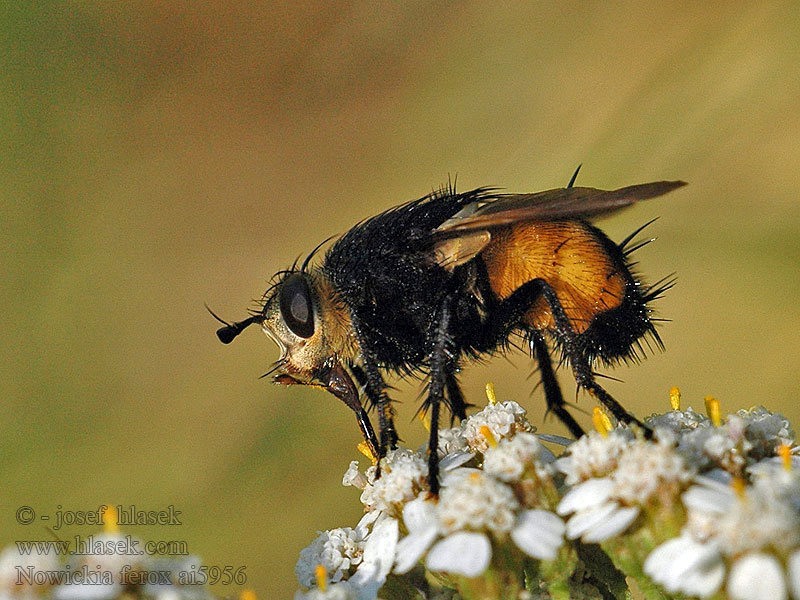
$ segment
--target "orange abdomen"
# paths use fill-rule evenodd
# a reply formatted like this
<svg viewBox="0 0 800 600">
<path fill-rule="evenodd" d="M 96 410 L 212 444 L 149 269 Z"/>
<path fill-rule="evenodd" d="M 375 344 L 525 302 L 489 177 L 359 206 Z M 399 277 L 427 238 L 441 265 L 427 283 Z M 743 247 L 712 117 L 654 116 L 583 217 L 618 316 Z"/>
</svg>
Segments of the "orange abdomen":
<svg viewBox="0 0 800 600">
<path fill-rule="evenodd" d="M 619 306 L 623 300 L 628 277 L 608 251 L 597 231 L 587 224 L 577 221 L 560 222 L 525 222 L 492 232 L 492 240 L 480 254 L 486 266 L 492 290 L 501 299 L 505 299 L 526 282 L 539 278 L 545 280 L 555 291 L 574 329 L 579 333 L 583 333 L 596 315 Z M 532 306 L 525 319 L 527 324 L 539 330 L 553 329 L 555 325 L 549 306 L 544 298 L 540 298 Z"/>
</svg>

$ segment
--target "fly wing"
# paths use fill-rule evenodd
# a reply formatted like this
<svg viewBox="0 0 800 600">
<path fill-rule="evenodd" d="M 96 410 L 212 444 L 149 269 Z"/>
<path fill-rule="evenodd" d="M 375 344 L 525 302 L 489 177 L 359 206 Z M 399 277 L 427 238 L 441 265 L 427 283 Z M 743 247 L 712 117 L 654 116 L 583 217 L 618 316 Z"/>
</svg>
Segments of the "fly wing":
<svg viewBox="0 0 800 600">
<path fill-rule="evenodd" d="M 663 181 L 631 186 L 609 191 L 581 187 L 561 188 L 531 194 L 509 195 L 497 195 L 477 206 L 471 205 L 446 221 L 431 234 L 436 241 L 460 237 L 471 232 L 487 231 L 519 222 L 536 220 L 547 221 L 586 219 L 611 213 L 631 205 L 638 201 L 660 196 L 686 184 L 681 181 Z"/>
<path fill-rule="evenodd" d="M 491 230 L 526 221 L 558 221 L 591 218 L 615 212 L 639 201 L 657 197 L 685 185 L 684 181 L 657 181 L 608 191 L 582 187 L 561 188 L 532 194 L 506 194 L 487 196 L 468 205 L 430 233 L 433 244 L 432 260 L 449 271 L 475 258 L 492 240 Z"/>
</svg>

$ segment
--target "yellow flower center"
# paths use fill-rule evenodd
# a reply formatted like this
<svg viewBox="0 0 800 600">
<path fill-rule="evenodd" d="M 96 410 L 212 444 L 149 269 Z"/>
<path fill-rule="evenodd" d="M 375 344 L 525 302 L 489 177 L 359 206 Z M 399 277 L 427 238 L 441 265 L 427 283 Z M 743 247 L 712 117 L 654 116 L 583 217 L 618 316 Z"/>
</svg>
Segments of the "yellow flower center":
<svg viewBox="0 0 800 600">
<path fill-rule="evenodd" d="M 327 582 L 327 573 L 325 568 L 322 564 L 318 564 L 315 568 L 315 575 L 317 586 L 322 592 L 326 592 Z"/>
<path fill-rule="evenodd" d="M 672 410 L 680 410 L 681 393 L 678 387 L 672 387 L 669 392 L 670 396 L 670 403 Z"/>
<path fill-rule="evenodd" d="M 792 461 L 791 446 L 787 444 L 780 444 L 777 450 L 778 455 L 781 457 L 784 469 L 788 472 L 791 472 L 792 468 Z"/>
<path fill-rule="evenodd" d="M 715 427 L 720 427 L 722 423 L 720 404 L 718 400 L 711 396 L 705 396 L 705 405 L 707 414 Z"/>
<path fill-rule="evenodd" d="M 497 403 L 497 400 L 495 392 L 494 385 L 492 382 L 488 382 L 485 387 L 485 391 L 489 404 L 493 405 Z"/>
<path fill-rule="evenodd" d="M 595 428 L 603 437 L 607 436 L 609 432 L 613 430 L 613 425 L 611 421 L 604 411 L 599 406 L 595 406 L 592 415 L 592 421 Z"/>
<path fill-rule="evenodd" d="M 480 431 L 486 440 L 488 445 L 493 448 L 497 446 L 497 441 L 494 436 L 490 428 L 485 425 L 480 425 Z"/>
</svg>

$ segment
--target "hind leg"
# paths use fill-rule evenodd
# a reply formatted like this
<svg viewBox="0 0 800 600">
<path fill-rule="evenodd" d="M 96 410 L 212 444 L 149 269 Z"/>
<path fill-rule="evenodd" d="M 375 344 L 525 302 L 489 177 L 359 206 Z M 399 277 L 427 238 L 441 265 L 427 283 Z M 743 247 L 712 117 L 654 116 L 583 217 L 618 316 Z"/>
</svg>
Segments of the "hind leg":
<svg viewBox="0 0 800 600">
<path fill-rule="evenodd" d="M 555 323 L 557 333 L 573 371 L 577 384 L 586 390 L 605 406 L 618 421 L 639 426 L 649 438 L 653 432 L 638 420 L 597 383 L 588 357 L 581 353 L 578 341 L 579 334 L 575 331 L 556 293 L 548 283 L 540 278 L 528 282 L 517 289 L 496 308 L 494 327 L 501 326 L 503 322 L 518 323 L 536 300 L 543 296 L 550 306 Z M 547 402 L 552 401 L 556 407 L 564 407 L 563 398 L 559 401 L 554 393 Z M 554 374 L 550 382 L 557 388 Z M 565 422 L 568 428 L 571 426 Z"/>
<path fill-rule="evenodd" d="M 567 428 L 576 439 L 582 436 L 585 432 L 566 409 L 566 405 L 552 365 L 550 354 L 545 340 L 539 332 L 535 331 L 530 334 L 530 348 L 538 363 L 548 411 L 552 412 Z"/>
<path fill-rule="evenodd" d="M 562 341 L 567 356 L 572 367 L 577 384 L 586 390 L 608 409 L 617 420 L 626 424 L 639 426 L 648 438 L 652 436 L 652 430 L 643 424 L 617 401 L 603 388 L 597 383 L 588 357 L 578 351 L 577 338 L 579 334 L 574 330 L 554 290 L 549 285 L 542 281 L 541 285 L 542 293 L 550 306 L 558 333 Z"/>
<path fill-rule="evenodd" d="M 445 386 L 447 394 L 447 403 L 451 411 L 451 416 L 450 423 L 452 427 L 456 419 L 463 421 L 466 417 L 466 409 L 474 405 L 466 402 L 460 387 L 456 374 L 459 368 L 451 363 L 446 372 Z"/>
</svg>

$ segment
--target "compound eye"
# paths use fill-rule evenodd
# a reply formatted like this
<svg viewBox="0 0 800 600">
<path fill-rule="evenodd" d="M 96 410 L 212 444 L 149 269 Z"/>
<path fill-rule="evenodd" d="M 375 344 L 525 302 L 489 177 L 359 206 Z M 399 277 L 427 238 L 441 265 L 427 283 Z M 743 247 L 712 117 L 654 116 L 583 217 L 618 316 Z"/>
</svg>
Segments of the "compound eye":
<svg viewBox="0 0 800 600">
<path fill-rule="evenodd" d="M 291 331 L 299 337 L 308 338 L 314 334 L 314 318 L 310 290 L 306 279 L 302 274 L 296 273 L 288 277 L 281 286 L 279 300 L 282 317 Z"/>
</svg>

